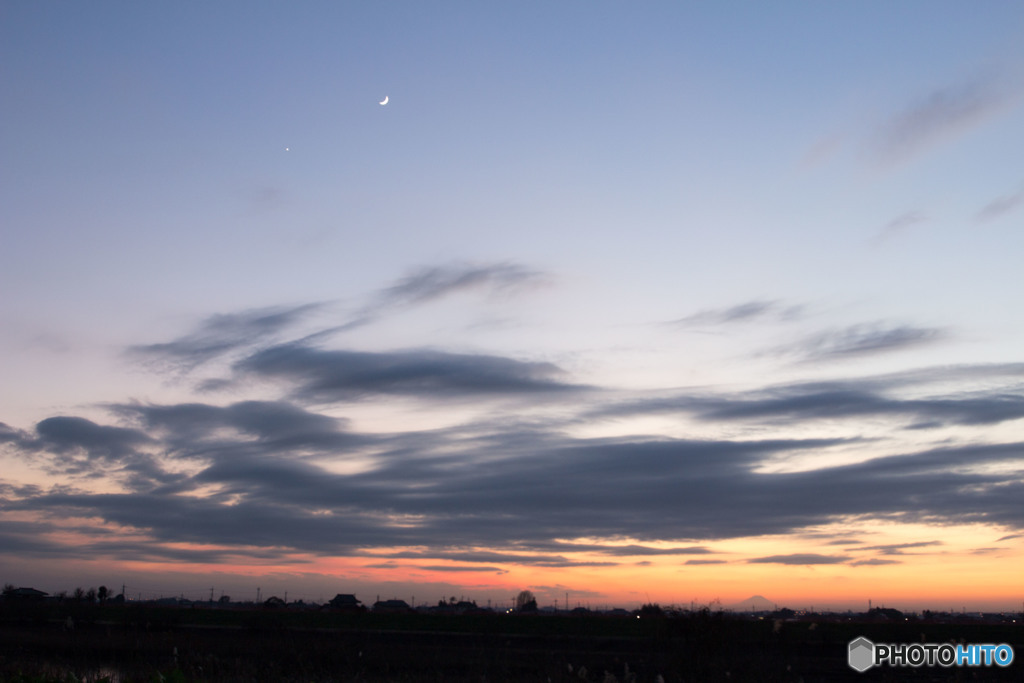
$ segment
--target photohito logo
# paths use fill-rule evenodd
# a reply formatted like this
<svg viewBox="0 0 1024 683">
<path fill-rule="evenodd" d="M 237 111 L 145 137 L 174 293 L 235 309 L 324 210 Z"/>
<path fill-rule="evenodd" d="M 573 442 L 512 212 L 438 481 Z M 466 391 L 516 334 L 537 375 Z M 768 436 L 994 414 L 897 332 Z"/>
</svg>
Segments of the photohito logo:
<svg viewBox="0 0 1024 683">
<path fill-rule="evenodd" d="M 918 667 L 923 665 L 928 666 L 1008 666 L 1013 662 L 1014 654 L 1012 647 L 1006 644 L 958 644 L 944 643 L 876 644 L 864 637 L 858 637 L 848 644 L 848 660 L 849 666 L 859 672 L 864 672 L 872 667 L 881 665 Z"/>
</svg>

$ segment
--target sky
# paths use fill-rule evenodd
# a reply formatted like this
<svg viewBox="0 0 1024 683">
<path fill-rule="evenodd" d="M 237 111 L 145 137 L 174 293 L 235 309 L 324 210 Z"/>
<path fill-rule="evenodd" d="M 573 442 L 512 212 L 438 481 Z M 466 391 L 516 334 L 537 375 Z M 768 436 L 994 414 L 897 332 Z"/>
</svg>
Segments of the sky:
<svg viewBox="0 0 1024 683">
<path fill-rule="evenodd" d="M 452 595 L 503 606 L 521 590 L 533 590 L 542 605 L 732 604 L 756 594 L 789 608 L 1018 610 L 1024 597 L 1024 268 L 1024 7 L 1017 1 L 864 3 L 378 2 L 4 2 L 0 15 L 0 581 L 53 592 L 103 584 L 135 596 L 331 598 L 336 592 L 428 603 Z"/>
</svg>

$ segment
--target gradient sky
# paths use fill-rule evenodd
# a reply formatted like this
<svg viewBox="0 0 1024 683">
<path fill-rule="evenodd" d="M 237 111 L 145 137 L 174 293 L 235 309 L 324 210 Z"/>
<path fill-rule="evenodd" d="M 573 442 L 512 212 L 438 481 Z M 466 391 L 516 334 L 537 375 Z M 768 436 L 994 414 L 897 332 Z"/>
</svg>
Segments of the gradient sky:
<svg viewBox="0 0 1024 683">
<path fill-rule="evenodd" d="M 104 583 L 140 595 L 281 594 L 315 600 L 343 592 L 429 602 L 452 594 L 500 604 L 520 590 L 591 605 L 735 602 L 756 594 L 792 607 L 1019 609 L 1024 589 L 1024 163 L 1024 7 L 1018 2 L 531 3 L 6 2 L 0 16 L 0 581 L 54 591 Z"/>
</svg>

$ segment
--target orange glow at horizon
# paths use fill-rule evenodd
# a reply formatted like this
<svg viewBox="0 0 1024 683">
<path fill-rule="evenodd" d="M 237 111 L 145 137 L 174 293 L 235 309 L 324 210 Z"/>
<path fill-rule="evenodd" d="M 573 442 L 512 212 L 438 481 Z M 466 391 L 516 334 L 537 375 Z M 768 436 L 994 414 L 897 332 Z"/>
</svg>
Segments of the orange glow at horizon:
<svg viewBox="0 0 1024 683">
<path fill-rule="evenodd" d="M 290 585 L 294 595 L 304 594 L 303 585 L 336 587 L 336 593 L 356 584 L 359 591 L 420 590 L 420 599 L 428 602 L 455 590 L 470 598 L 502 604 L 523 588 L 535 592 L 541 605 L 565 604 L 567 595 L 571 606 L 635 606 L 648 602 L 685 607 L 693 605 L 725 608 L 758 594 L 765 599 L 765 610 L 777 606 L 795 609 L 864 610 L 869 602 L 904 610 L 1015 609 L 1020 603 L 1019 567 L 1024 559 L 1020 538 L 997 544 L 1001 530 L 979 525 L 942 528 L 940 537 L 935 528 L 923 525 L 863 524 L 819 528 L 805 536 L 766 537 L 672 544 L 634 542 L 617 538 L 613 545 L 660 549 L 675 548 L 680 554 L 613 555 L 606 552 L 573 551 L 569 542 L 559 554 L 566 562 L 546 567 L 543 557 L 531 564 L 527 553 L 517 552 L 518 561 L 469 561 L 448 558 L 427 548 L 375 548 L 347 557 L 330 557 L 264 548 L 230 548 L 184 543 L 149 545 L 153 552 L 141 551 L 138 559 L 97 556 L 77 564 L 111 576 L 127 573 L 146 576 L 173 573 L 199 585 L 227 581 Z M 167 554 L 206 551 L 218 555 L 209 561 L 166 561 Z M 68 543 L 78 540 L 76 533 L 67 535 Z M 580 546 L 596 539 L 576 540 Z"/>
</svg>

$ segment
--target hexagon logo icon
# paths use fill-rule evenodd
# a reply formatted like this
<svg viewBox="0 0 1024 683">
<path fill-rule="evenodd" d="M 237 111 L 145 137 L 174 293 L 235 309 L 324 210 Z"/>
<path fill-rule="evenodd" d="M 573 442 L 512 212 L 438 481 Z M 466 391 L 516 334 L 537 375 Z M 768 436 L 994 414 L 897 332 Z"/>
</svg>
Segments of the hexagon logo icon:
<svg viewBox="0 0 1024 683">
<path fill-rule="evenodd" d="M 848 648 L 848 663 L 850 667 L 859 672 L 864 672 L 873 666 L 874 662 L 874 644 L 864 637 L 860 637 L 850 642 Z"/>
</svg>

